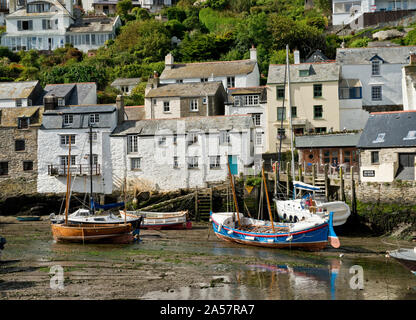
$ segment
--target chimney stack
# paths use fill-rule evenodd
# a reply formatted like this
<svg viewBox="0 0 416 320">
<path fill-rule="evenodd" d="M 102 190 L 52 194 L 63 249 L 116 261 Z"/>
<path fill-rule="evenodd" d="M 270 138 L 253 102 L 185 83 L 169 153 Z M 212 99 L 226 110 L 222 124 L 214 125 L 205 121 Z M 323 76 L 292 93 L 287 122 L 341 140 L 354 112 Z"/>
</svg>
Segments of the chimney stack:
<svg viewBox="0 0 416 320">
<path fill-rule="evenodd" d="M 300 54 L 299 50 L 295 49 L 294 52 L 294 64 L 300 64 Z"/>
<path fill-rule="evenodd" d="M 254 46 L 253 44 L 252 47 L 250 50 L 250 60 L 254 60 L 257 61 L 257 52 L 255 47 Z"/>
<path fill-rule="evenodd" d="M 152 88 L 154 89 L 159 87 L 159 77 L 157 71 L 154 71 L 152 83 Z"/>
<path fill-rule="evenodd" d="M 416 65 L 416 53 L 411 52 L 410 54 L 410 58 L 409 63 L 411 65 Z"/>
<path fill-rule="evenodd" d="M 170 53 L 168 53 L 165 57 L 165 69 L 167 70 L 171 70 L 173 67 L 174 62 L 174 58 L 172 54 Z"/>
<path fill-rule="evenodd" d="M 117 125 L 118 125 L 122 124 L 125 119 L 124 99 L 125 98 L 121 95 L 117 95 L 116 101 L 117 117 Z"/>
</svg>

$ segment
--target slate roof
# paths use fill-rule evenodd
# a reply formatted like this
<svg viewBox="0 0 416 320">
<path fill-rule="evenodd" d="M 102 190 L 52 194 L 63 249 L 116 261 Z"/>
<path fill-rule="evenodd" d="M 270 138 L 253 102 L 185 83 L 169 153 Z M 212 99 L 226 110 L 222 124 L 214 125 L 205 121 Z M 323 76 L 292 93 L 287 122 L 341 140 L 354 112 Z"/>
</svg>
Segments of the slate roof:
<svg viewBox="0 0 416 320">
<path fill-rule="evenodd" d="M 13 17 L 14 18 L 23 17 L 27 17 L 48 16 L 55 16 L 59 11 L 59 14 L 70 15 L 69 11 L 58 1 L 56 0 L 41 0 L 43 1 L 51 3 L 51 8 L 49 12 L 36 12 L 28 13 L 26 7 L 19 9 L 12 13 L 7 15 L 7 18 Z"/>
<path fill-rule="evenodd" d="M 145 111 L 144 106 L 125 106 L 124 109 L 125 113 L 127 116 L 127 120 L 140 120 L 144 118 L 145 116 Z"/>
<path fill-rule="evenodd" d="M 416 52 L 416 46 L 401 46 L 397 47 L 388 47 L 354 48 L 338 48 L 336 52 L 336 62 L 342 65 L 357 64 L 370 64 L 370 59 L 376 55 L 380 57 L 385 63 L 396 64 L 406 64 L 410 61 L 408 59 L 411 52 Z"/>
<path fill-rule="evenodd" d="M 152 89 L 146 94 L 146 98 L 165 97 L 198 97 L 207 95 L 211 96 L 215 95 L 220 88 L 223 87 L 222 82 L 197 82 L 193 83 L 189 83 L 167 84 L 161 84 L 158 88 Z"/>
<path fill-rule="evenodd" d="M 266 87 L 262 86 L 263 87 L 254 87 L 234 88 L 228 88 L 228 102 L 233 105 L 236 96 L 243 95 L 254 95 L 258 94 L 259 96 L 259 103 L 263 103 L 267 102 L 267 92 Z"/>
<path fill-rule="evenodd" d="M 172 69 L 165 68 L 159 78 L 163 80 L 170 79 L 202 78 L 209 78 L 212 76 L 216 77 L 223 76 L 231 76 L 248 74 L 254 71 L 257 61 L 255 60 L 238 60 L 234 61 L 226 61 L 204 62 L 194 63 L 174 64 Z"/>
<path fill-rule="evenodd" d="M 69 114 L 69 113 L 73 114 L 94 113 L 110 113 L 115 111 L 117 106 L 113 105 L 84 105 L 82 106 L 74 106 L 60 107 L 54 110 L 47 110 L 44 112 L 44 116 L 53 115 Z"/>
<path fill-rule="evenodd" d="M 381 148 L 404 147 L 416 147 L 416 111 L 400 111 L 398 112 L 389 112 L 371 113 L 366 124 L 357 146 L 360 148 Z"/>
<path fill-rule="evenodd" d="M 315 135 L 295 136 L 296 148 L 311 148 L 334 147 L 355 147 L 360 139 L 361 133 L 339 133 L 335 134 Z"/>
<path fill-rule="evenodd" d="M 324 62 L 320 63 L 310 63 L 290 64 L 290 79 L 291 83 L 319 82 L 338 81 L 340 76 L 340 66 L 334 62 Z M 278 65 L 270 64 L 269 67 L 267 84 L 283 84 L 284 82 L 286 64 Z M 300 70 L 310 70 L 310 76 L 300 76 L 299 73 Z"/>
<path fill-rule="evenodd" d="M 30 118 L 30 126 L 39 126 L 42 122 L 43 107 L 35 106 L 28 107 L 8 108 L 0 108 L 0 127 L 17 127 L 18 123 L 18 118 L 23 117 Z"/>
<path fill-rule="evenodd" d="M 75 33 L 85 33 L 108 32 L 113 32 L 113 26 L 118 17 L 111 17 L 103 16 L 101 17 L 95 17 L 87 18 L 89 17 L 84 17 L 69 26 L 67 31 Z"/>
<path fill-rule="evenodd" d="M 130 85 L 136 85 L 142 80 L 139 78 L 117 78 L 111 84 L 111 86 Z"/>
<path fill-rule="evenodd" d="M 80 105 L 85 104 L 85 99 L 88 97 L 92 90 L 96 93 L 96 82 L 84 82 L 82 83 L 55 84 L 49 84 L 45 86 L 44 91 L 43 97 L 47 95 L 54 95 L 59 98 L 63 98 L 70 94 L 69 98 L 66 103 L 69 105 Z"/>
<path fill-rule="evenodd" d="M 28 98 L 39 82 L 38 80 L 34 81 L 30 81 L 10 82 L 0 82 L 0 100 L 6 100 L 24 98 Z"/>
<path fill-rule="evenodd" d="M 148 119 L 136 121 L 126 121 L 122 124 L 116 127 L 111 136 L 123 136 L 131 134 L 135 134 L 145 136 L 151 136 L 158 133 L 163 135 L 163 132 L 178 133 L 183 133 L 191 131 L 213 132 L 220 130 L 230 130 L 240 132 L 250 129 L 253 125 L 253 121 L 251 115 L 234 115 L 230 116 L 190 117 L 167 119 Z M 178 123 L 184 123 L 184 125 L 178 125 Z M 177 132 L 179 128 L 181 132 Z"/>
</svg>

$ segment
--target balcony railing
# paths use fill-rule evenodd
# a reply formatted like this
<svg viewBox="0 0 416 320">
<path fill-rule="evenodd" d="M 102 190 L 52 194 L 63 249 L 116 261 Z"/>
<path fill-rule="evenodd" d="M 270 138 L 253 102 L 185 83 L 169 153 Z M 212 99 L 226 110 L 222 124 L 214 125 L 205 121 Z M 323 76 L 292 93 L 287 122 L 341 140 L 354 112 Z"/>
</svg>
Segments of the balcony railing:
<svg viewBox="0 0 416 320">
<path fill-rule="evenodd" d="M 54 176 L 67 176 L 68 171 L 73 175 L 90 175 L 90 165 L 84 165 L 80 164 L 78 165 L 72 165 L 68 167 L 67 165 L 48 165 L 48 174 Z M 92 175 L 100 175 L 100 164 L 94 164 L 92 167 Z"/>
</svg>

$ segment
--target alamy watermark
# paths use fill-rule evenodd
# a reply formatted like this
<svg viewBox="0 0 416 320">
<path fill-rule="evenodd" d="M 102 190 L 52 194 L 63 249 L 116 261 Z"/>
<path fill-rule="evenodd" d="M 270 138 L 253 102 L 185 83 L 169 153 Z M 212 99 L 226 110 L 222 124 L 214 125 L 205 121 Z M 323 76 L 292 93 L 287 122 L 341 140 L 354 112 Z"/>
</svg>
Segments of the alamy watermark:
<svg viewBox="0 0 416 320">
<path fill-rule="evenodd" d="M 53 290 L 64 290 L 64 270 L 62 266 L 58 265 L 55 265 L 50 268 L 49 274 L 53 276 L 51 277 L 50 282 L 50 288 Z"/>
<path fill-rule="evenodd" d="M 359 289 L 361 290 L 364 289 L 364 272 L 362 267 L 358 265 L 354 265 L 350 267 L 349 272 L 351 274 L 353 274 L 349 282 L 350 288 L 354 290 Z"/>
</svg>

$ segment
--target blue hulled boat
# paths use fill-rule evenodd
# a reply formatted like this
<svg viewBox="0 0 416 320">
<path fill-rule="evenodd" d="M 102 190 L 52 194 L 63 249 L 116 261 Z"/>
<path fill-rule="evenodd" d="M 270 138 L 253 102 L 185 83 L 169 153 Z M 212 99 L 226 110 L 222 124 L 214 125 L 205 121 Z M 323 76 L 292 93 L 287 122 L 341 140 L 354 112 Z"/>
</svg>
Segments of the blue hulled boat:
<svg viewBox="0 0 416 320">
<path fill-rule="evenodd" d="M 269 221 L 261 220 L 245 217 L 240 213 L 229 212 L 221 213 L 211 213 L 210 214 L 214 232 L 218 238 L 223 240 L 242 244 L 266 247 L 279 248 L 301 248 L 314 251 L 321 250 L 326 247 L 328 243 L 337 248 L 341 245 L 332 227 L 333 212 L 329 213 L 329 219 L 325 220 L 319 217 L 312 217 L 308 219 L 294 223 L 283 223 L 273 224 Z M 238 221 L 234 218 L 239 214 Z"/>
</svg>

